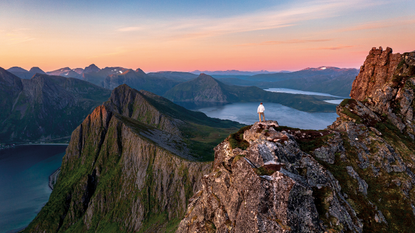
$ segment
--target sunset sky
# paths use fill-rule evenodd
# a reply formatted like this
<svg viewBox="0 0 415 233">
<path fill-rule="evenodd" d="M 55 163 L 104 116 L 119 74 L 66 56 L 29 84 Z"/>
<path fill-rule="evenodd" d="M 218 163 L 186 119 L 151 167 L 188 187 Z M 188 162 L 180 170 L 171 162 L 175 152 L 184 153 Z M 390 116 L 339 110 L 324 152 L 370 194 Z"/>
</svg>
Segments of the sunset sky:
<svg viewBox="0 0 415 233">
<path fill-rule="evenodd" d="M 415 51 L 415 0 L 395 0 L 391 1 L 375 0 L 322 1 L 272 0 L 204 0 L 200 1 L 182 0 L 155 0 L 151 1 L 125 0 L 112 1 L 104 0 L 0 0 L 0 66 L 7 69 L 13 66 L 19 66 L 26 69 L 36 66 L 48 71 L 68 66 L 72 68 L 83 68 L 93 63 L 102 68 L 109 66 L 121 66 L 127 68 L 142 68 L 145 72 L 167 70 L 185 71 L 202 70 L 225 70 L 234 69 L 251 71 L 260 70 L 276 71 L 285 70 L 299 70 L 307 67 L 330 66 L 360 68 L 371 47 L 390 47 L 396 52 Z"/>
</svg>

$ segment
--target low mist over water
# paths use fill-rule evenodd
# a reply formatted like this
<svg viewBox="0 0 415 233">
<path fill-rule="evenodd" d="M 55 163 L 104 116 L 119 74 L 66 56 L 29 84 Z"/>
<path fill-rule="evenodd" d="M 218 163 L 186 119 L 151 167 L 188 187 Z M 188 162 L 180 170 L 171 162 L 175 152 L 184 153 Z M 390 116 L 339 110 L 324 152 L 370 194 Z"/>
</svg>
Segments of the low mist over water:
<svg viewBox="0 0 415 233">
<path fill-rule="evenodd" d="M 348 97 L 345 97 L 337 96 L 325 93 L 318 92 L 304 91 L 292 89 L 286 88 L 267 88 L 269 89 L 264 89 L 265 91 L 282 93 L 297 94 L 310 95 L 321 96 L 325 96 L 342 98 L 343 99 Z"/>
<path fill-rule="evenodd" d="M 316 129 L 314 130 L 324 129 L 335 121 L 338 116 L 336 113 L 310 113 L 301 111 L 275 103 L 264 103 L 265 109 L 265 116 L 266 120 L 276 120 L 281 125 L 304 129 Z M 211 117 L 223 119 L 227 119 L 250 125 L 259 120 L 257 112 L 256 113 L 259 103 L 235 103 L 217 107 L 209 107 L 197 109 L 197 111 L 200 111 Z"/>
</svg>

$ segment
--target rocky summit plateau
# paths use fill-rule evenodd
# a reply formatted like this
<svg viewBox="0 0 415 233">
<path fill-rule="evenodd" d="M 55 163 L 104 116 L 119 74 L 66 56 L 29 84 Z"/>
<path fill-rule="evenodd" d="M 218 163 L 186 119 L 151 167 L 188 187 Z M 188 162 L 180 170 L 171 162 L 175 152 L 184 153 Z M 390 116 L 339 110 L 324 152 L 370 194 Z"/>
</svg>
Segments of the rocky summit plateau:
<svg viewBox="0 0 415 233">
<path fill-rule="evenodd" d="M 124 85 L 115 89 L 107 102 L 94 110 L 74 132 L 62 165 L 62 172 L 48 202 L 24 232 L 245 232 L 412 232 L 415 227 L 415 156 L 414 127 L 415 53 L 393 54 L 392 49 L 372 48 L 353 85 L 350 99 L 344 100 L 336 109 L 339 116 L 335 122 L 325 130 L 307 130 L 285 127 L 271 120 L 237 128 L 232 122 L 217 122 L 197 113 L 188 112 L 163 98 L 147 92 L 138 92 Z M 216 132 L 224 132 L 231 129 L 231 134 L 214 148 L 214 157 L 205 156 L 211 161 L 200 162 L 197 149 Z M 211 129 L 214 124 L 221 124 L 222 128 Z M 203 133 L 210 129 L 210 134 Z"/>
</svg>

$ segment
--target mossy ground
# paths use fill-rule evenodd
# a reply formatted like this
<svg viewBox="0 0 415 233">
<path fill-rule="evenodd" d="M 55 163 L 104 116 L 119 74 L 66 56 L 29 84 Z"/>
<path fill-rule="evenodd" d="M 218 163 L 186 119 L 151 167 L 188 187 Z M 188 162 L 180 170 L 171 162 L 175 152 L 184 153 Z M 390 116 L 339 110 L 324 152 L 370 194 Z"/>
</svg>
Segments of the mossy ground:
<svg viewBox="0 0 415 233">
<path fill-rule="evenodd" d="M 245 140 L 244 141 L 243 135 L 245 131 L 250 129 L 252 127 L 250 126 L 247 126 L 243 127 L 236 132 L 232 134 L 230 134 L 228 138 L 230 145 L 232 149 L 239 148 L 243 150 L 247 149 L 249 147 L 249 143 Z"/>
</svg>

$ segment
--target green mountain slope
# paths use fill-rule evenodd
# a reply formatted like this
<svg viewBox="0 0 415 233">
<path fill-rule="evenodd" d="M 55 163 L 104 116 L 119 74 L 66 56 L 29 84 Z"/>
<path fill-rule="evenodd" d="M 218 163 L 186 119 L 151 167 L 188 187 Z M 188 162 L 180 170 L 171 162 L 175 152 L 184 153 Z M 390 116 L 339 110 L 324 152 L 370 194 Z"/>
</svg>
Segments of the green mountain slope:
<svg viewBox="0 0 415 233">
<path fill-rule="evenodd" d="M 135 89 L 140 90 L 144 90 L 152 92 L 159 95 L 162 95 L 168 90 L 179 83 L 179 82 L 169 79 L 163 77 L 155 76 L 150 76 L 146 74 L 141 70 L 137 69 L 136 71 L 130 70 L 126 71 L 121 74 L 112 74 L 106 77 L 103 82 L 103 86 L 108 89 L 113 89 L 117 87 L 122 84 L 126 84 Z"/>
<path fill-rule="evenodd" d="M 55 139 L 68 140 L 71 133 L 82 120 L 97 106 L 106 100 L 110 94 L 110 91 L 81 80 L 56 76 L 50 76 L 42 74 L 36 74 L 33 78 L 28 80 L 19 78 L 2 69 L 0 71 L 0 79 L 2 83 L 0 91 L 1 98 L 0 107 L 3 111 L 0 114 L 0 142 L 49 141 Z"/>
<path fill-rule="evenodd" d="M 188 200 L 200 186 L 199 180 L 204 173 L 210 170 L 212 163 L 195 161 L 213 161 L 213 147 L 241 125 L 235 122 L 212 119 L 202 113 L 190 111 L 154 94 L 144 91 L 137 91 L 124 84 L 114 89 L 108 101 L 94 110 L 72 134 L 71 140 L 62 163 L 61 173 L 48 202 L 24 232 L 173 232 L 184 215 Z"/>
</svg>

